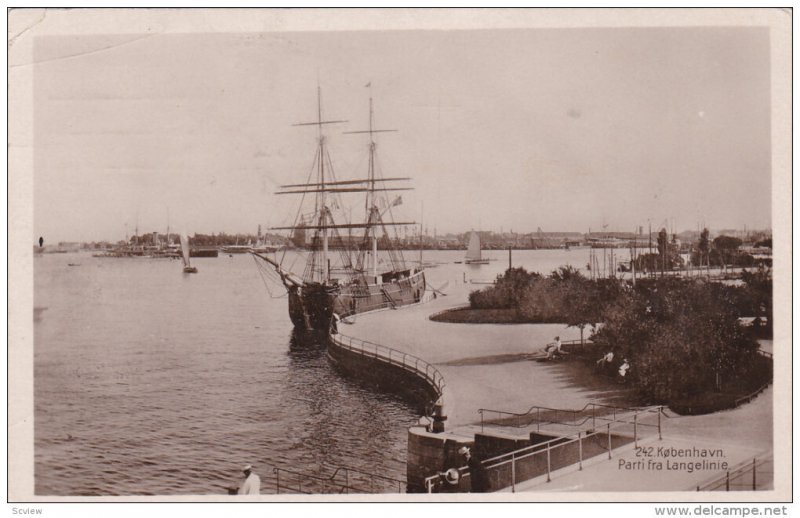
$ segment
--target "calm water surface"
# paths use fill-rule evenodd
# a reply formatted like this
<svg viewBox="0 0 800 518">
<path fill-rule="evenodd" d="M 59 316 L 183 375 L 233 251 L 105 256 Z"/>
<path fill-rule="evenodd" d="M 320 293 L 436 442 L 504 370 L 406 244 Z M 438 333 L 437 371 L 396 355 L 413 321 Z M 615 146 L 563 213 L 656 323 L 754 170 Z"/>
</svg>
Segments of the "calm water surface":
<svg viewBox="0 0 800 518">
<path fill-rule="evenodd" d="M 262 478 L 262 492 L 274 491 L 273 466 L 313 473 L 343 465 L 404 480 L 408 428 L 419 420 L 414 407 L 396 397 L 374 391 L 340 375 L 330 365 L 321 346 L 293 340 L 286 299 L 273 284 L 267 289 L 251 257 L 240 255 L 195 260 L 199 274 L 183 275 L 178 260 L 97 258 L 83 254 L 47 254 L 34 259 L 34 340 L 35 492 L 40 495 L 225 494 L 226 487 L 237 484 L 241 465 L 252 462 Z M 440 263 L 427 274 L 433 286 L 465 279 L 490 280 L 507 267 L 507 252 L 489 252 L 497 260 L 482 266 L 457 265 L 465 252 L 426 252 L 425 260 Z M 587 263 L 587 250 L 514 252 L 514 264 L 546 273 L 567 262 L 579 268 Z"/>
</svg>

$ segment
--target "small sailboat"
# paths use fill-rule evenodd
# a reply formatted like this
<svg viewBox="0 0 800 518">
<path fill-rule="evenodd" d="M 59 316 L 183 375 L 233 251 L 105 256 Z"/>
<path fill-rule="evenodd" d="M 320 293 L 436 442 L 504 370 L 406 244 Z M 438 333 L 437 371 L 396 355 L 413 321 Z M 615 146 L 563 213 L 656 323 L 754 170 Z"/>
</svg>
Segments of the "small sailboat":
<svg viewBox="0 0 800 518">
<path fill-rule="evenodd" d="M 190 253 L 188 237 L 184 233 L 180 237 L 182 255 L 183 263 L 183 273 L 197 273 L 198 271 L 196 267 L 191 266 L 190 261 Z"/>
<path fill-rule="evenodd" d="M 467 252 L 464 263 L 467 264 L 489 264 L 489 258 L 482 258 L 480 237 L 474 230 L 471 234 Z"/>
</svg>

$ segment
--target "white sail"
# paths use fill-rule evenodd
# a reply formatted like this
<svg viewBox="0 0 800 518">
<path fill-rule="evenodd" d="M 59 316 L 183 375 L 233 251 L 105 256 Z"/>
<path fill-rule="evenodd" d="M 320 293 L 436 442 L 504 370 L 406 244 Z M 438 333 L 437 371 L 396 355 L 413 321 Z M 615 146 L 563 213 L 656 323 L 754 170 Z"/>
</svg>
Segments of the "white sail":
<svg viewBox="0 0 800 518">
<path fill-rule="evenodd" d="M 466 261 L 481 261 L 481 246 L 480 239 L 477 233 L 473 231 L 471 234 L 467 252 L 466 257 Z"/>
<path fill-rule="evenodd" d="M 185 267 L 190 267 L 189 255 L 190 257 L 189 250 L 189 243 L 188 238 L 186 234 L 180 234 L 180 240 L 182 253 L 183 263 Z"/>
</svg>

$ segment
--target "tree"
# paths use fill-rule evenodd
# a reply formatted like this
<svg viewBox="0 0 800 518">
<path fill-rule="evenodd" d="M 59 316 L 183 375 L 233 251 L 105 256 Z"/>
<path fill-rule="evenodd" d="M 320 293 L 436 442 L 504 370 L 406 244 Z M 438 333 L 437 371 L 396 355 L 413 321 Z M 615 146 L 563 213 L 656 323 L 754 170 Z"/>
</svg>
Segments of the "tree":
<svg viewBox="0 0 800 518">
<path fill-rule="evenodd" d="M 666 278 L 638 283 L 636 289 L 625 292 L 609 307 L 604 316 L 604 325 L 593 335 L 593 340 L 602 347 L 628 358 L 631 364 L 631 379 L 635 386 L 649 399 L 655 402 L 669 403 L 740 385 L 757 361 L 757 343 L 743 330 L 738 321 L 738 312 L 729 288 L 720 284 L 680 279 Z"/>
<path fill-rule="evenodd" d="M 704 228 L 700 235 L 700 239 L 698 244 L 698 248 L 700 253 L 700 265 L 702 266 L 703 262 L 702 262 L 704 258 L 708 266 L 709 252 L 709 230 L 706 228 Z"/>
<path fill-rule="evenodd" d="M 718 255 L 719 260 L 722 266 L 726 266 L 735 262 L 738 255 L 738 248 L 742 245 L 742 240 L 734 237 L 722 235 L 717 237 L 713 241 L 713 248 Z"/>
<path fill-rule="evenodd" d="M 666 264 L 667 257 L 668 251 L 668 242 L 666 229 L 662 228 L 659 232 L 657 239 L 657 243 L 658 251 L 660 257 L 661 269 L 661 273 L 663 277 Z"/>
</svg>

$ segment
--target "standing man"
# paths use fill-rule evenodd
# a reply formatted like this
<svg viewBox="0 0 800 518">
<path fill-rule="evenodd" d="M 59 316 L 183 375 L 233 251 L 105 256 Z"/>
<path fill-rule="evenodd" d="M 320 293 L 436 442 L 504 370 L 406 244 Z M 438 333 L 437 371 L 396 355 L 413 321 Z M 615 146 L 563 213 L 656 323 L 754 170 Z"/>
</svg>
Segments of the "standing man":
<svg viewBox="0 0 800 518">
<path fill-rule="evenodd" d="M 245 478 L 237 493 L 240 495 L 260 495 L 260 477 L 252 472 L 252 466 L 249 464 L 243 467 L 243 473 Z"/>
<path fill-rule="evenodd" d="M 471 488 L 470 492 L 477 493 L 489 492 L 489 484 L 488 475 L 480 460 L 472 456 L 469 448 L 465 446 L 459 449 L 459 453 L 464 456 L 466 462 L 469 469 Z"/>
</svg>

